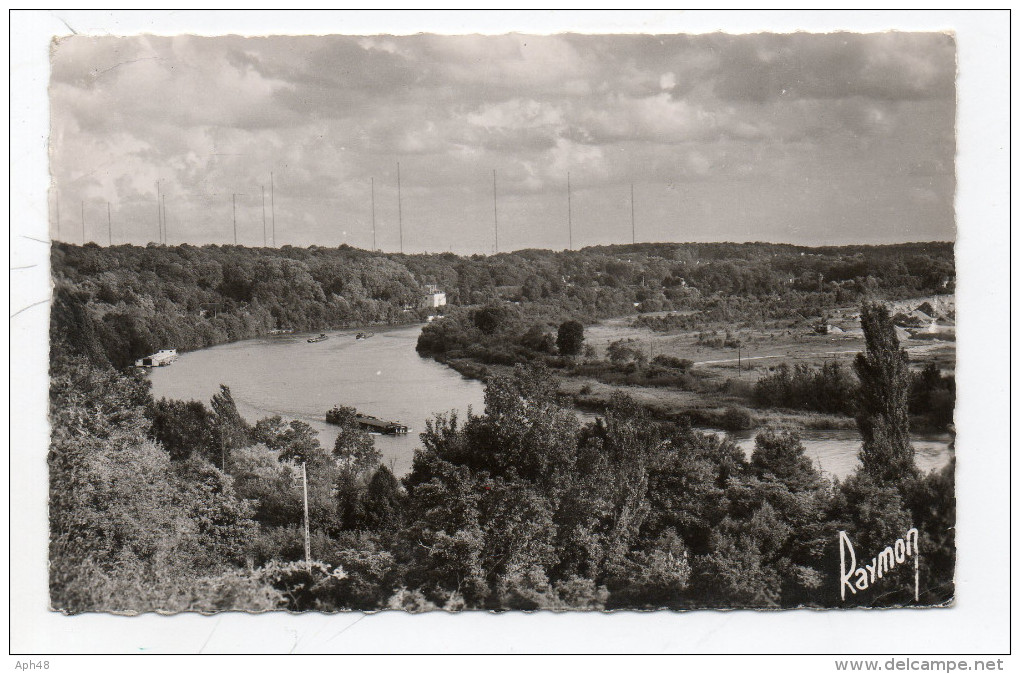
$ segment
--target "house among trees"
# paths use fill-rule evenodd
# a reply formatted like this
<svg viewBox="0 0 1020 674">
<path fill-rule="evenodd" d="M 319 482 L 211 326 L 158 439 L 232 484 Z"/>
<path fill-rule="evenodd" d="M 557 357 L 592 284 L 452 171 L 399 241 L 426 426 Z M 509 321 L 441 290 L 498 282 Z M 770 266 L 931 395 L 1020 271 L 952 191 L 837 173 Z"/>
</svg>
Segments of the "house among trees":
<svg viewBox="0 0 1020 674">
<path fill-rule="evenodd" d="M 439 290 L 437 285 L 431 284 L 426 286 L 425 299 L 426 306 L 430 308 L 436 308 L 446 305 L 446 293 Z"/>
</svg>

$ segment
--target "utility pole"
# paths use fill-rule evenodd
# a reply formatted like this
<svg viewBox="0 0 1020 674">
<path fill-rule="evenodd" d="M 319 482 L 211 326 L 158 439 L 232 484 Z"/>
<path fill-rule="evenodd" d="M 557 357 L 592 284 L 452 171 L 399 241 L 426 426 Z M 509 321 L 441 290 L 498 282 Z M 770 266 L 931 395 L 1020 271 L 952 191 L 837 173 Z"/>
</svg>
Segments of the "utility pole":
<svg viewBox="0 0 1020 674">
<path fill-rule="evenodd" d="M 741 373 L 741 350 L 739 346 L 738 348 L 738 377 L 742 376 Z"/>
<path fill-rule="evenodd" d="M 264 185 L 261 185 L 262 209 L 262 213 L 264 236 L 264 247 L 268 246 L 267 245 L 267 236 L 266 221 L 265 202 L 265 198 Z"/>
<path fill-rule="evenodd" d="M 567 190 L 568 212 L 568 249 L 572 251 L 572 219 L 571 196 L 571 191 L 570 174 L 568 171 L 567 176 Z"/>
<path fill-rule="evenodd" d="M 304 501 L 304 533 L 305 555 L 306 565 L 309 570 L 311 569 L 310 538 L 309 515 L 308 498 L 307 479 L 306 464 L 303 460 L 302 465 L 302 477 Z"/>
<path fill-rule="evenodd" d="M 111 209 L 110 202 L 108 201 L 108 245 L 112 248 L 112 222 Z"/>
<path fill-rule="evenodd" d="M 634 200 L 634 184 L 632 181 L 630 186 L 631 206 L 632 235 L 632 244 L 636 243 L 635 215 Z"/>
<path fill-rule="evenodd" d="M 236 216 L 236 193 L 232 193 L 232 203 L 233 221 L 233 225 L 234 245 L 237 246 L 237 239 Z"/>
<path fill-rule="evenodd" d="M 271 203 L 272 225 L 272 237 L 274 249 L 276 247 L 275 218 L 275 200 L 274 177 L 273 173 L 271 171 Z"/>
<path fill-rule="evenodd" d="M 498 228 L 497 205 L 496 196 L 497 198 L 496 185 L 496 170 L 493 168 L 493 196 L 494 218 L 494 252 L 498 254 L 499 251 L 498 246 Z"/>
<path fill-rule="evenodd" d="M 84 246 L 86 241 L 85 226 L 85 217 L 84 200 L 82 200 L 81 205 L 81 210 L 82 232 L 82 245 Z"/>
<path fill-rule="evenodd" d="M 397 176 L 398 198 L 398 216 L 399 238 L 399 250 L 401 254 L 403 253 L 402 240 L 402 198 L 401 189 L 400 166 L 399 162 L 397 162 Z"/>
<path fill-rule="evenodd" d="M 158 232 L 157 243 L 162 243 L 163 237 L 163 214 L 161 192 L 160 180 L 156 180 L 157 194 L 157 204 L 158 226 Z"/>
<path fill-rule="evenodd" d="M 377 250 L 376 229 L 375 195 L 374 188 L 374 177 L 370 178 L 371 184 L 371 207 L 372 223 L 373 245 L 373 251 Z"/>
<path fill-rule="evenodd" d="M 678 226 L 678 233 L 677 240 L 678 242 L 682 241 L 682 236 L 679 235 L 682 233 L 682 217 L 684 209 L 683 195 L 681 191 L 679 176 L 678 178 L 677 176 L 676 185 L 678 200 L 677 202 L 678 206 L 678 216 L 677 220 Z"/>
<path fill-rule="evenodd" d="M 168 243 L 168 223 L 166 214 L 165 199 L 165 192 L 162 196 L 162 208 L 163 230 L 163 243 L 166 244 Z"/>
</svg>

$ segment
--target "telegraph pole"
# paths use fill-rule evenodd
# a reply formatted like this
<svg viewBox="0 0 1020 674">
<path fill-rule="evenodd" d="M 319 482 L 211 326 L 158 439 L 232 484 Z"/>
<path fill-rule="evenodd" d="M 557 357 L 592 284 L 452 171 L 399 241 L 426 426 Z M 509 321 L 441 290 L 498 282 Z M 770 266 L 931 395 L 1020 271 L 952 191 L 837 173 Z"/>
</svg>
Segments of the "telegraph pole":
<svg viewBox="0 0 1020 674">
<path fill-rule="evenodd" d="M 157 194 L 157 204 L 158 226 L 158 232 L 157 243 L 161 243 L 163 238 L 163 214 L 161 192 L 160 181 L 156 180 Z"/>
<path fill-rule="evenodd" d="M 497 198 L 496 185 L 496 170 L 493 168 L 493 196 L 494 218 L 494 252 L 498 254 L 498 228 L 497 207 L 496 196 Z"/>
<path fill-rule="evenodd" d="M 374 176 L 371 179 L 371 208 L 372 222 L 373 244 L 373 251 L 377 250 L 376 231 L 376 216 L 375 203 L 374 180 Z"/>
<path fill-rule="evenodd" d="M 402 199 L 401 190 L 400 167 L 399 161 L 397 164 L 397 176 L 398 198 L 398 216 L 399 238 L 399 250 L 401 254 L 403 253 L 402 240 Z"/>
<path fill-rule="evenodd" d="M 165 198 L 166 194 L 162 194 L 162 208 L 163 230 L 163 244 L 168 244 L 168 224 L 166 215 Z"/>
<path fill-rule="evenodd" d="M 82 245 L 84 246 L 86 241 L 85 226 L 85 217 L 84 200 L 82 200 L 81 205 L 81 211 L 82 233 Z"/>
<path fill-rule="evenodd" d="M 571 196 L 571 191 L 570 174 L 568 171 L 567 176 L 567 190 L 568 212 L 568 249 L 572 251 L 572 219 Z"/>
<path fill-rule="evenodd" d="M 111 209 L 110 202 L 108 201 L 108 245 L 112 248 L 112 222 Z"/>
<path fill-rule="evenodd" d="M 237 246 L 237 239 L 236 216 L 236 193 L 232 193 L 232 200 L 233 222 L 233 227 L 234 245 Z"/>
<path fill-rule="evenodd" d="M 635 215 L 634 202 L 634 184 L 632 181 L 630 186 L 631 206 L 632 235 L 632 244 L 636 243 Z"/>
<path fill-rule="evenodd" d="M 302 476 L 304 503 L 304 533 L 305 555 L 306 565 L 309 570 L 311 569 L 310 538 L 309 515 L 308 498 L 307 479 L 306 464 L 303 460 L 302 465 Z"/>
<path fill-rule="evenodd" d="M 272 234 L 273 246 L 276 247 L 275 218 L 275 200 L 274 177 L 273 173 L 271 171 L 271 202 L 272 224 Z"/>
<path fill-rule="evenodd" d="M 266 221 L 265 202 L 265 198 L 264 185 L 261 186 L 262 208 L 262 213 L 264 236 L 264 247 L 268 246 L 267 245 L 267 236 Z"/>
</svg>

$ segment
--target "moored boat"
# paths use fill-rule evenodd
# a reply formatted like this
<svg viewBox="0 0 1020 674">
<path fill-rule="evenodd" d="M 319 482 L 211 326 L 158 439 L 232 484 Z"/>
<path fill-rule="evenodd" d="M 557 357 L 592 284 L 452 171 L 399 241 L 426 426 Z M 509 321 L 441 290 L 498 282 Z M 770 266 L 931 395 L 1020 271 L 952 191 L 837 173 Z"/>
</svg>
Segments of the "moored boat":
<svg viewBox="0 0 1020 674">
<path fill-rule="evenodd" d="M 312 343 L 320 342 L 324 341 L 328 339 L 328 336 L 324 333 L 322 333 L 318 336 L 307 339 L 307 342 Z"/>
<path fill-rule="evenodd" d="M 360 427 L 364 430 L 372 432 L 390 435 L 402 435 L 407 434 L 409 430 L 407 426 L 399 422 L 384 420 L 370 415 L 360 414 L 356 414 L 356 419 Z"/>
</svg>

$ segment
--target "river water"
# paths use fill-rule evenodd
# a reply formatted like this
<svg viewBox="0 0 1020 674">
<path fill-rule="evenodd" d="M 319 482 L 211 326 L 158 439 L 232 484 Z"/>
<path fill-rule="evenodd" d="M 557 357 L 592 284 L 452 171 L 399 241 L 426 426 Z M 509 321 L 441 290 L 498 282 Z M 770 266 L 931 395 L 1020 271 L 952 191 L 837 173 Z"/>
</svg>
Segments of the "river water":
<svg viewBox="0 0 1020 674">
<path fill-rule="evenodd" d="M 308 335 L 284 335 L 247 340 L 182 354 L 172 366 L 149 370 L 154 396 L 208 402 L 222 384 L 229 386 L 240 413 L 251 422 L 273 415 L 305 421 L 318 431 L 321 444 L 330 450 L 337 436 L 336 428 L 325 423 L 325 413 L 337 403 L 354 407 L 360 412 L 403 423 L 411 428 L 406 436 L 376 435 L 375 442 L 385 461 L 399 477 L 410 470 L 415 449 L 421 445 L 418 435 L 435 413 L 456 410 L 463 415 L 469 407 L 480 413 L 483 409 L 483 385 L 433 360 L 419 357 L 415 347 L 420 325 L 378 331 L 368 340 L 355 340 L 356 331 L 331 332 L 325 342 L 307 343 Z M 807 454 L 817 466 L 830 475 L 845 477 L 856 467 L 860 440 L 856 431 L 804 431 L 802 435 Z M 948 461 L 947 437 L 915 438 L 916 460 L 922 471 L 940 467 Z M 749 453 L 754 447 L 753 433 L 735 435 L 736 442 Z M 582 419 L 591 419 L 591 414 L 581 414 Z"/>
</svg>

